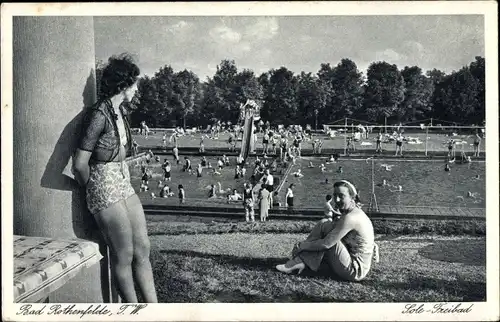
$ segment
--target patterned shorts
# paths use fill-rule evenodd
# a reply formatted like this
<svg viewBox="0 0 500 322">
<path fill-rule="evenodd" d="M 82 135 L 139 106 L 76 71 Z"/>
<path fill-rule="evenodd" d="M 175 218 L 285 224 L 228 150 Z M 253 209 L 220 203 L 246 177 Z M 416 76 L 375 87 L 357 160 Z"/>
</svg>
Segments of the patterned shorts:
<svg viewBox="0 0 500 322">
<path fill-rule="evenodd" d="M 90 167 L 90 177 L 86 189 L 86 198 L 88 209 L 92 214 L 96 214 L 102 210 L 121 200 L 125 200 L 135 194 L 135 191 L 130 182 L 130 175 L 128 165 L 124 162 L 111 162 L 107 163 L 93 164 Z"/>
</svg>

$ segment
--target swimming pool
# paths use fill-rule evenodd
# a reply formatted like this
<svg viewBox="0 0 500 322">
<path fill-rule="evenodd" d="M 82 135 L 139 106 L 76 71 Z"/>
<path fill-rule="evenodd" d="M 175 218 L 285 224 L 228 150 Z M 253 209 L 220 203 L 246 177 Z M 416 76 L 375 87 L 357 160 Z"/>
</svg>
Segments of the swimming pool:
<svg viewBox="0 0 500 322">
<path fill-rule="evenodd" d="M 485 162 L 474 162 L 467 164 L 452 164 L 449 172 L 444 171 L 444 161 L 413 160 L 374 160 L 374 172 L 375 192 L 378 204 L 402 206 L 427 206 L 485 208 Z M 290 174 L 286 179 L 280 195 L 281 199 L 285 200 L 286 189 L 291 183 L 295 184 L 294 192 L 295 206 L 302 208 L 323 206 L 326 194 L 331 194 L 333 190 L 333 183 L 338 180 L 347 180 L 351 182 L 358 188 L 363 204 L 369 205 L 372 189 L 372 160 L 361 159 L 342 159 L 332 164 L 326 164 L 326 158 L 305 157 L 298 160 L 292 169 L 292 173 L 300 168 L 305 177 L 298 178 Z M 319 168 L 320 163 L 325 164 L 326 171 L 322 172 Z M 314 168 L 308 168 L 309 161 L 313 163 Z M 342 166 L 342 174 L 337 170 Z M 467 196 L 469 191 L 474 196 Z M 403 189 L 400 193 L 398 185 Z M 386 185 L 382 185 L 385 179 Z M 329 184 L 325 183 L 327 178 Z"/>
<path fill-rule="evenodd" d="M 451 172 L 444 172 L 444 160 L 378 160 L 374 161 L 375 194 L 379 205 L 434 207 L 455 207 L 484 208 L 486 188 L 485 183 L 485 162 L 473 162 L 469 164 L 451 164 Z M 362 203 L 368 206 L 371 195 L 371 160 L 361 159 L 341 159 L 333 164 L 326 164 L 326 158 L 314 157 L 303 157 L 291 166 L 290 174 L 285 178 L 277 199 L 284 205 L 286 190 L 291 183 L 295 183 L 294 194 L 294 204 L 296 208 L 320 208 L 324 205 L 325 195 L 333 193 L 333 183 L 338 180 L 345 179 L 355 184 L 359 191 Z M 150 191 L 139 192 L 141 179 L 140 166 L 130 165 L 132 183 L 144 204 L 165 205 L 178 205 L 177 186 L 182 183 L 186 192 L 186 205 L 201 206 L 241 207 L 240 202 L 228 205 L 225 196 L 233 189 L 237 189 L 241 195 L 244 182 L 250 181 L 253 167 L 248 168 L 245 178 L 234 179 L 235 157 L 230 157 L 231 166 L 223 168 L 220 175 L 214 175 L 204 168 L 202 178 L 197 178 L 194 171 L 192 175 L 182 171 L 183 155 L 178 166 L 174 163 L 171 155 L 161 157 L 162 163 L 165 157 L 172 163 L 172 180 L 168 183 L 175 195 L 166 199 L 161 198 L 151 199 L 151 191 L 159 196 L 160 189 L 157 184 L 163 177 L 160 163 L 151 160 L 150 167 L 155 173 L 149 183 Z M 223 198 L 208 199 L 209 186 L 220 182 L 224 193 L 218 195 Z M 191 156 L 193 170 L 201 160 L 201 156 Z M 292 175 L 299 167 L 305 177 L 297 178 Z M 206 157 L 212 165 L 216 165 L 217 157 Z M 326 169 L 324 173 L 318 168 L 321 163 L 325 164 Z M 309 161 L 313 163 L 314 168 L 308 168 Z M 254 159 L 250 158 L 248 163 L 253 165 Z M 397 191 L 400 185 L 403 191 Z M 467 196 L 470 191 L 474 196 Z M 342 173 L 337 172 L 342 167 Z M 382 185 L 385 179 L 386 185 Z"/>
</svg>

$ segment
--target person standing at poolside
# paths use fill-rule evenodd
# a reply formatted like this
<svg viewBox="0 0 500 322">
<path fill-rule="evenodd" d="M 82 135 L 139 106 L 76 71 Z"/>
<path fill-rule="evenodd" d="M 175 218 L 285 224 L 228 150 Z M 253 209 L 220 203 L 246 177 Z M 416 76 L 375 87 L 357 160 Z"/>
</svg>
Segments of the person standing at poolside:
<svg viewBox="0 0 500 322">
<path fill-rule="evenodd" d="M 481 138 L 479 134 L 480 133 L 476 133 L 475 135 L 474 144 L 474 151 L 473 156 L 478 157 L 479 157 L 480 149 Z"/>
<path fill-rule="evenodd" d="M 164 150 L 165 152 L 167 145 L 167 136 L 166 132 L 164 132 L 162 137 L 162 141 Z"/>
<path fill-rule="evenodd" d="M 165 161 L 163 165 L 162 164 L 162 168 L 164 172 L 164 177 L 165 181 L 171 181 L 171 166 L 169 162 L 165 158 Z"/>
<path fill-rule="evenodd" d="M 395 156 L 399 155 L 398 154 L 399 151 L 400 155 L 401 156 L 402 156 L 403 150 L 403 137 L 401 133 L 398 133 L 396 136 L 396 149 Z"/>
<path fill-rule="evenodd" d="M 348 138 L 347 136 L 347 152 L 354 151 L 355 151 L 355 147 L 354 145 L 353 138 L 349 136 Z"/>
<path fill-rule="evenodd" d="M 265 172 L 265 180 L 263 184 L 263 186 L 265 186 L 269 192 L 272 192 L 274 189 L 274 179 L 273 175 L 270 174 L 270 170 L 268 169 L 266 169 Z"/>
<path fill-rule="evenodd" d="M 203 154 L 204 153 L 205 153 L 204 139 L 202 135 L 200 139 L 200 144 L 199 153 Z"/>
<path fill-rule="evenodd" d="M 253 223 L 255 221 L 254 210 L 254 199 L 253 192 L 251 184 L 245 182 L 244 186 L 243 199 L 243 203 L 245 211 L 245 217 L 247 223 L 250 219 Z"/>
<path fill-rule="evenodd" d="M 285 197 L 286 197 L 287 208 L 290 209 L 292 209 L 294 206 L 294 196 L 293 189 L 294 185 L 293 183 L 288 187 L 287 192 Z"/>
<path fill-rule="evenodd" d="M 270 191 L 266 187 L 262 187 L 259 194 L 259 203 L 260 219 L 261 223 L 266 221 L 268 216 L 269 216 L 269 210 L 271 207 L 272 202 L 271 195 Z"/>
<path fill-rule="evenodd" d="M 131 101 L 137 89 L 137 81 L 140 74 L 139 68 L 128 55 L 112 56 L 102 72 L 98 102 L 88 110 L 84 123 L 79 146 L 74 157 L 73 169 L 78 182 L 85 187 L 87 207 L 96 220 L 100 231 L 110 250 L 111 270 L 119 294 L 124 303 L 138 303 L 138 298 L 134 284 L 137 285 L 144 301 L 148 303 L 158 303 L 150 259 L 150 241 L 148 236 L 145 216 L 141 202 L 131 184 L 129 168 L 125 161 L 127 153 L 132 144 L 132 136 L 126 113 L 123 103 Z"/>
<path fill-rule="evenodd" d="M 263 139 L 262 146 L 263 144 L 263 153 L 266 153 L 267 155 L 268 150 L 269 138 L 269 134 L 268 136 L 267 130 L 264 134 Z"/>
<path fill-rule="evenodd" d="M 317 150 L 318 154 L 321 154 L 322 152 L 323 141 L 321 138 L 318 143 Z"/>
<path fill-rule="evenodd" d="M 278 143 L 278 141 L 279 139 L 277 134 L 275 134 L 271 139 L 272 145 L 272 149 L 271 154 L 276 155 L 276 147 Z"/>
<path fill-rule="evenodd" d="M 281 139 L 280 146 L 280 159 L 283 161 L 285 157 L 286 153 L 288 149 L 288 142 L 285 135 L 283 135 Z"/>
<path fill-rule="evenodd" d="M 178 186 L 178 193 L 179 203 L 184 205 L 186 196 L 184 188 L 182 184 L 181 184 L 179 185 Z"/>
<path fill-rule="evenodd" d="M 375 153 L 382 153 L 381 143 L 382 141 L 382 133 L 381 130 L 377 136 L 376 147 Z"/>
<path fill-rule="evenodd" d="M 177 165 L 179 165 L 180 162 L 179 157 L 179 151 L 177 145 L 175 145 L 173 149 L 173 155 Z"/>
<path fill-rule="evenodd" d="M 454 139 L 450 139 L 448 142 L 448 152 L 450 156 L 454 159 L 455 157 L 455 143 Z"/>
<path fill-rule="evenodd" d="M 191 161 L 187 156 L 183 158 L 185 159 L 185 164 L 182 171 L 187 172 L 191 173 L 192 170 L 192 166 Z"/>
</svg>

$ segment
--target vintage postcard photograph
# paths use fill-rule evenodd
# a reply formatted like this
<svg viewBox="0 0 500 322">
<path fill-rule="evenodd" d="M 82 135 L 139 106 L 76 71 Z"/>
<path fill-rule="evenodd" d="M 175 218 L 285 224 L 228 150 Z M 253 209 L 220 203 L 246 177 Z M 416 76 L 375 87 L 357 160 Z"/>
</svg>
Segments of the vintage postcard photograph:
<svg viewBox="0 0 500 322">
<path fill-rule="evenodd" d="M 490 321 L 499 320 L 498 61 L 497 7 L 494 1 L 372 2 L 324 2 L 265 2 L 2 4 L 2 19 L 2 318 L 8 321 L 338 321 L 369 320 Z"/>
</svg>

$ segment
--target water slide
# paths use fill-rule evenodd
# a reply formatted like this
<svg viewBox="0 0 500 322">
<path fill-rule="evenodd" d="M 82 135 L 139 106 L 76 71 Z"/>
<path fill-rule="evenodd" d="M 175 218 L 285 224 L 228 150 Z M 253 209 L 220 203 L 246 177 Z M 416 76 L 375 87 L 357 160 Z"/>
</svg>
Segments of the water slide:
<svg viewBox="0 0 500 322">
<path fill-rule="evenodd" d="M 252 141 L 252 137 L 254 129 L 254 120 L 253 116 L 245 117 L 244 127 L 244 131 L 242 140 L 242 144 L 241 148 L 240 155 L 244 160 L 246 160 L 249 154 L 250 150 L 250 146 Z"/>
</svg>

